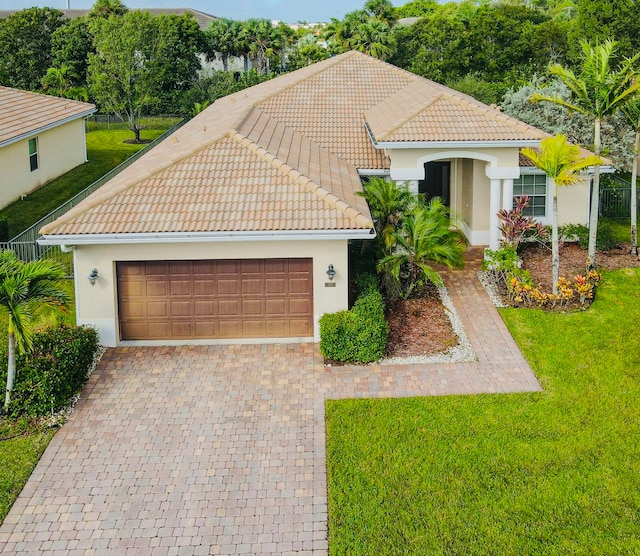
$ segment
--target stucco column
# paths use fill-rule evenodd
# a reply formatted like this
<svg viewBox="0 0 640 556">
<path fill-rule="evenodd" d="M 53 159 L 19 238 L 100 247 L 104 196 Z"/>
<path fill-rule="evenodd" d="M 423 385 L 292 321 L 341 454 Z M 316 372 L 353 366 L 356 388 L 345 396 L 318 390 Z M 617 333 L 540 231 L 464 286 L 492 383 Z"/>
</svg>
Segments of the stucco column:
<svg viewBox="0 0 640 556">
<path fill-rule="evenodd" d="M 490 249 L 497 250 L 500 245 L 500 240 L 499 221 L 497 213 L 500 209 L 501 193 L 501 179 L 492 178 L 490 181 L 490 218 L 489 245 Z"/>
<path fill-rule="evenodd" d="M 505 210 L 513 210 L 513 179 L 508 178 L 503 180 L 502 193 L 502 208 Z"/>
<path fill-rule="evenodd" d="M 417 180 L 406 180 L 406 184 L 411 192 L 416 195 L 419 193 L 419 181 Z"/>
</svg>

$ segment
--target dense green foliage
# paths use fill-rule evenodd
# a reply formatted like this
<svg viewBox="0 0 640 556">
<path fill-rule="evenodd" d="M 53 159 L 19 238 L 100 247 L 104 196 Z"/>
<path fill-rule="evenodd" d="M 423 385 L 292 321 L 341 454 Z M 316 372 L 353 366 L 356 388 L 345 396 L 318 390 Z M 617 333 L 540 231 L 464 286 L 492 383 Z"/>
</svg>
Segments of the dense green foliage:
<svg viewBox="0 0 640 556">
<path fill-rule="evenodd" d="M 637 518 L 640 507 L 640 443 L 636 442 L 640 427 L 640 338 L 627 332 L 635 328 L 639 307 L 640 270 L 622 270 L 605 275 L 595 301 L 588 311 L 569 314 L 548 313 L 532 309 L 507 309 L 501 313 L 545 390 L 537 393 L 431 397 L 407 399 L 328 401 L 327 406 L 327 447 L 330 554 L 418 555 L 431 554 L 634 554 L 640 552 Z"/>
<path fill-rule="evenodd" d="M 72 327 L 63 326 L 48 328 L 34 335 L 32 348 L 29 353 L 18 356 L 17 363 L 18 372 L 8 411 L 14 417 L 25 414 L 31 416 L 42 416 L 56 412 L 66 407 L 85 384 L 98 347 L 98 337 L 95 329 L 86 327 Z M 0 380 L 6 381 L 6 352 L 0 355 L 0 361 L 4 362 L 0 368 Z"/>
<path fill-rule="evenodd" d="M 352 309 L 323 315 L 320 320 L 320 350 L 324 357 L 332 360 L 350 363 L 364 363 L 376 361 L 382 357 L 385 351 L 388 333 L 388 329 L 385 317 L 385 303 L 379 291 L 377 277 L 371 274 L 364 274 L 358 277 L 357 283 L 358 297 Z"/>
</svg>

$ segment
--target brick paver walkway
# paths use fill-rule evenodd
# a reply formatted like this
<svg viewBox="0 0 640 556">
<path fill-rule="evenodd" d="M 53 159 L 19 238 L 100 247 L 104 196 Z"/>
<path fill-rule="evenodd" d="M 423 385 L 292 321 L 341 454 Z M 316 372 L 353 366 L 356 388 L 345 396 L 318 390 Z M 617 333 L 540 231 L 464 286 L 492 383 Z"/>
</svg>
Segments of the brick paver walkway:
<svg viewBox="0 0 640 556">
<path fill-rule="evenodd" d="M 316 345 L 202 346 L 110 349 L 92 377 L 72 418 L 54 438 L 0 530 L 0 551 L 11 554 L 327 554 L 327 531 L 324 408 L 326 398 L 432 395 L 462 393 L 531 391 L 541 388 L 475 276 L 473 262 L 465 271 L 446 274 L 447 286 L 479 359 L 474 363 L 406 366 L 324 367 Z"/>
</svg>

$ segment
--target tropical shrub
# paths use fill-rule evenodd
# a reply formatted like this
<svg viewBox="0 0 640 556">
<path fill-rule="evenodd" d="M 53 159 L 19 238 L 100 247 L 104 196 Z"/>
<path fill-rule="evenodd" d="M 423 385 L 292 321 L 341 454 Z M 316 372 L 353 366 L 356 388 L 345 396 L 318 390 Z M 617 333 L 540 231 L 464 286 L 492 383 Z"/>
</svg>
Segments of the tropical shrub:
<svg viewBox="0 0 640 556">
<path fill-rule="evenodd" d="M 581 224 L 568 224 L 560 227 L 560 235 L 567 241 L 577 241 L 582 249 L 587 250 L 589 241 L 589 228 Z M 617 247 L 618 243 L 615 236 L 615 231 L 612 225 L 606 221 L 601 221 L 598 227 L 596 242 L 596 248 L 600 251 L 609 251 Z"/>
<path fill-rule="evenodd" d="M 7 412 L 14 417 L 22 415 L 41 416 L 56 412 L 68 406 L 86 382 L 98 348 L 98 336 L 95 329 L 87 327 L 73 327 L 62 326 L 54 328 L 48 328 L 34 334 L 30 353 L 18 355 L 16 380 Z M 0 355 L 0 379 L 6 382 L 7 364 L 6 352 Z"/>
<path fill-rule="evenodd" d="M 525 195 L 515 198 L 515 207 L 511 210 L 502 209 L 498 211 L 498 217 L 500 221 L 499 229 L 503 238 L 502 244 L 512 247 L 517 250 L 522 242 L 526 240 L 543 240 L 547 238 L 547 232 L 544 226 L 533 218 L 533 216 L 524 215 L 524 209 L 529 206 L 529 196 Z"/>
<path fill-rule="evenodd" d="M 332 360 L 350 363 L 364 363 L 376 361 L 382 357 L 386 348 L 388 329 L 385 317 L 385 304 L 379 290 L 376 275 L 364 274 L 357 278 L 358 297 L 352 309 L 323 315 L 320 319 L 320 350 L 324 357 Z"/>
<path fill-rule="evenodd" d="M 440 286 L 443 282 L 441 276 L 431 265 L 431 263 L 443 264 L 449 268 L 460 268 L 464 265 L 463 256 L 466 246 L 459 232 L 451 229 L 449 210 L 438 197 L 426 203 L 418 201 L 404 217 L 402 227 L 396 231 L 393 250 L 378 262 L 377 269 L 383 276 L 384 283 L 390 285 L 386 287 L 387 298 L 392 298 L 397 295 L 402 298 L 408 298 L 429 282 Z M 394 283 L 398 289 L 390 287 Z"/>
</svg>

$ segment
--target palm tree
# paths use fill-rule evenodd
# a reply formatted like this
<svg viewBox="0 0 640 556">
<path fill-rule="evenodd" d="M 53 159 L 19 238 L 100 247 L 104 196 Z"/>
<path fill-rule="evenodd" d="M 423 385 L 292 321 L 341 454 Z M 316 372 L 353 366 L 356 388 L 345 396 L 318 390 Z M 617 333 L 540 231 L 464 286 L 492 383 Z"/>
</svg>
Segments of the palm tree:
<svg viewBox="0 0 640 556">
<path fill-rule="evenodd" d="M 581 70 L 577 76 L 573 71 L 558 64 L 550 65 L 549 72 L 562 80 L 572 93 L 572 101 L 566 101 L 560 97 L 544 95 L 536 93 L 529 99 L 533 102 L 544 101 L 552 102 L 593 118 L 594 122 L 594 154 L 599 157 L 601 153 L 601 140 L 600 131 L 602 120 L 614 113 L 640 89 L 640 79 L 636 83 L 634 65 L 640 54 L 625 60 L 615 70 L 612 66 L 617 45 L 615 41 L 608 40 L 593 47 L 588 41 L 582 41 Z M 590 211 L 589 252 L 590 264 L 595 266 L 597 228 L 598 224 L 600 163 L 594 165 L 594 173 Z"/>
<path fill-rule="evenodd" d="M 628 123 L 635 132 L 634 152 L 631 183 L 631 207 L 630 211 L 631 215 L 631 254 L 638 256 L 637 225 L 637 172 L 640 161 L 640 99 L 636 95 L 633 99 L 621 107 L 621 111 L 624 115 Z"/>
<path fill-rule="evenodd" d="M 375 229 L 384 253 L 388 253 L 395 243 L 396 233 L 401 226 L 406 212 L 410 210 L 411 205 L 416 199 L 406 185 L 398 185 L 394 182 L 374 177 L 363 184 L 363 191 L 358 194 L 366 199 L 370 209 L 372 217 L 375 223 Z"/>
<path fill-rule="evenodd" d="M 465 247 L 460 234 L 450 229 L 450 219 L 448 209 L 439 198 L 434 198 L 428 204 L 418 203 L 410 213 L 406 215 L 402 227 L 395 233 L 395 249 L 377 263 L 378 272 L 387 273 L 400 287 L 404 297 L 409 297 L 416 288 L 428 282 L 438 285 L 443 283 L 442 277 L 429 263 L 445 264 L 448 268 L 460 268 L 464 265 L 463 258 Z"/>
<path fill-rule="evenodd" d="M 46 75 L 40 80 L 44 91 L 48 92 L 55 96 L 66 97 L 67 94 L 71 87 L 72 79 L 78 77 L 69 65 L 63 63 L 59 68 L 53 67 L 48 68 Z"/>
<path fill-rule="evenodd" d="M 579 172 L 584 169 L 601 163 L 601 159 L 594 155 L 583 157 L 578 146 L 568 144 L 566 135 L 557 135 L 542 140 L 540 144 L 540 151 L 529 148 L 522 149 L 522 153 L 532 161 L 536 167 L 543 171 L 551 181 L 553 198 L 552 203 L 552 275 L 553 293 L 558 294 L 557 284 L 559 279 L 559 258 L 557 204 L 557 186 L 570 186 L 581 180 Z"/>
<path fill-rule="evenodd" d="M 370 19 L 370 20 L 359 24 L 355 29 L 354 33 L 346 42 L 349 48 L 382 60 L 387 60 L 394 53 L 396 44 L 395 37 L 387 24 L 377 19 Z"/>
<path fill-rule="evenodd" d="M 27 263 L 21 262 L 11 250 L 0 251 L 0 306 L 4 307 L 8 317 L 8 362 L 7 381 L 4 408 L 6 410 L 10 401 L 16 373 L 16 348 L 21 354 L 31 350 L 34 325 L 37 317 L 45 311 L 66 306 L 71 301 L 67 293 L 56 284 L 66 276 L 65 268 L 51 260 L 38 260 Z"/>
</svg>

